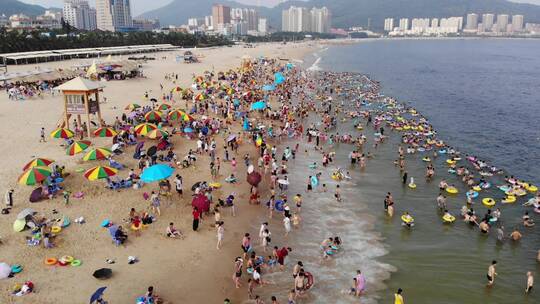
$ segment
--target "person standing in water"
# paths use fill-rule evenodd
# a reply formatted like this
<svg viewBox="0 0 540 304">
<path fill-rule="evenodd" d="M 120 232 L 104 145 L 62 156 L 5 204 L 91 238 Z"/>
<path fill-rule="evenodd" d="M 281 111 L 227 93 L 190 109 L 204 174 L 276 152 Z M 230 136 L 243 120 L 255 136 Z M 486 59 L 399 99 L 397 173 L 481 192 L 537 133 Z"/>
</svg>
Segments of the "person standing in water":
<svg viewBox="0 0 540 304">
<path fill-rule="evenodd" d="M 532 272 L 530 271 L 528 271 L 526 275 L 527 275 L 527 283 L 525 293 L 528 294 L 530 293 L 533 287 L 534 282 L 534 278 Z"/>
<path fill-rule="evenodd" d="M 497 261 L 493 260 L 490 266 L 488 267 L 488 271 L 487 276 L 488 282 L 487 286 L 490 287 L 492 286 L 494 282 L 495 276 L 497 276 L 496 270 L 495 266 L 496 268 Z"/>
<path fill-rule="evenodd" d="M 395 298 L 394 304 L 405 304 L 404 299 L 402 295 L 403 290 L 400 288 L 399 287 L 397 291 L 394 295 L 394 299 Z"/>
</svg>

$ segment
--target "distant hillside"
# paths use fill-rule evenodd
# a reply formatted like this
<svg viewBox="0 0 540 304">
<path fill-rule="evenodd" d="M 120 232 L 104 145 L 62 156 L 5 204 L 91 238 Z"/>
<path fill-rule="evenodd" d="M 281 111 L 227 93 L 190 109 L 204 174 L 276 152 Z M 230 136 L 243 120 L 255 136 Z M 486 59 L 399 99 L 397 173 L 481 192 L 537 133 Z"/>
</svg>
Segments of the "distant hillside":
<svg viewBox="0 0 540 304">
<path fill-rule="evenodd" d="M 29 16 L 36 16 L 44 13 L 45 9 L 44 7 L 38 5 L 34 5 L 28 4 L 15 0 L 0 0 L 0 15 L 4 14 L 9 17 L 10 15 L 22 13 Z"/>
<path fill-rule="evenodd" d="M 526 22 L 540 22 L 540 6 L 528 4 L 515 3 L 504 0 L 311 0 L 307 2 L 299 1 L 289 1 L 272 8 L 258 8 L 260 15 L 268 17 L 271 25 L 280 28 L 281 24 L 281 11 L 292 5 L 309 7 L 318 6 L 316 7 L 326 6 L 331 10 L 333 17 L 333 26 L 345 28 L 356 25 L 366 26 L 370 17 L 373 28 L 381 29 L 385 17 L 392 17 L 396 18 L 403 17 L 435 17 L 464 16 L 469 12 L 484 13 L 494 13 L 523 14 Z M 178 25 L 187 23 L 188 17 L 200 17 L 211 14 L 211 8 L 214 3 L 220 3 L 234 7 L 251 7 L 232 1 L 206 0 L 176 0 L 161 8 L 143 14 L 144 17 L 159 18 L 162 25 Z"/>
</svg>

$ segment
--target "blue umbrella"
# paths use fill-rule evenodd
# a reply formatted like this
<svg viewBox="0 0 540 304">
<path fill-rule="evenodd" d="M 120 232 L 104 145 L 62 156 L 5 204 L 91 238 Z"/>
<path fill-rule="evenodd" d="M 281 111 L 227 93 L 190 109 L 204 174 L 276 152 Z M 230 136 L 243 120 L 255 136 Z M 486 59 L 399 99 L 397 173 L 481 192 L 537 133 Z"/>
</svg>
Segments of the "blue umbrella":
<svg viewBox="0 0 540 304">
<path fill-rule="evenodd" d="M 292 63 L 287 63 L 286 67 L 287 67 L 288 70 L 292 69 L 294 66 Z"/>
<path fill-rule="evenodd" d="M 184 128 L 184 133 L 192 133 L 193 131 L 193 129 L 189 127 Z"/>
<path fill-rule="evenodd" d="M 251 109 L 252 111 L 255 110 L 262 110 L 266 108 L 266 103 L 263 101 L 260 101 L 256 102 L 251 105 Z"/>
<path fill-rule="evenodd" d="M 174 169 L 167 165 L 161 164 L 156 164 L 145 169 L 141 175 L 141 180 L 147 183 L 152 182 L 159 181 L 167 178 L 171 176 L 174 171 Z"/>
<path fill-rule="evenodd" d="M 282 84 L 285 80 L 285 78 L 282 73 L 277 72 L 277 73 L 274 74 L 274 80 L 275 78 L 274 83 L 277 85 Z"/>
<path fill-rule="evenodd" d="M 91 297 L 90 300 L 90 304 L 91 304 L 100 299 L 104 292 L 107 287 L 101 287 L 97 289 Z"/>
<path fill-rule="evenodd" d="M 276 89 L 277 88 L 273 85 L 264 85 L 262 88 L 263 91 L 272 91 Z"/>
</svg>

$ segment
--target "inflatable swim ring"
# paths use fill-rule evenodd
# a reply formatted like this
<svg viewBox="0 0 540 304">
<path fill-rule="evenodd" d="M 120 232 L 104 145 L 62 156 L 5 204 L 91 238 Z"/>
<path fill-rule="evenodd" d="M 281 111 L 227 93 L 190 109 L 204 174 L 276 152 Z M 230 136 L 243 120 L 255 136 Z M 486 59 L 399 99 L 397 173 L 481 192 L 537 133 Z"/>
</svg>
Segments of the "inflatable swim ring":
<svg viewBox="0 0 540 304">
<path fill-rule="evenodd" d="M 131 230 L 136 231 L 141 230 L 142 228 L 142 224 L 139 224 L 139 226 L 137 226 L 134 224 L 133 223 L 130 227 Z"/>
<path fill-rule="evenodd" d="M 280 200 L 279 200 L 275 202 L 275 209 L 281 212 L 285 211 L 284 210 L 284 202 Z"/>
<path fill-rule="evenodd" d="M 421 147 L 417 148 L 417 151 L 420 152 L 424 152 L 427 150 L 425 148 Z"/>
<path fill-rule="evenodd" d="M 446 193 L 447 192 L 451 194 L 457 194 L 459 192 L 457 188 L 453 187 L 449 186 L 451 187 L 447 187 L 446 189 Z"/>
<path fill-rule="evenodd" d="M 339 250 L 339 247 L 334 245 L 333 245 L 330 247 L 334 250 Z"/>
<path fill-rule="evenodd" d="M 480 184 L 481 188 L 486 189 L 490 188 L 491 187 L 491 183 L 487 182 L 483 183 Z"/>
<path fill-rule="evenodd" d="M 448 173 L 455 174 L 456 172 L 456 170 L 451 168 L 449 170 L 448 168 Z"/>
<path fill-rule="evenodd" d="M 425 157 L 421 159 L 426 162 L 430 162 L 432 160 L 428 157 Z"/>
<path fill-rule="evenodd" d="M 408 218 L 406 217 L 404 216 L 406 215 L 402 215 L 401 218 L 402 221 L 407 224 L 414 222 L 414 218 L 412 216 Z"/>
<path fill-rule="evenodd" d="M 15 274 L 22 272 L 23 268 L 20 264 L 15 264 L 11 266 L 11 272 Z"/>
<path fill-rule="evenodd" d="M 445 214 L 442 218 L 445 223 L 451 223 L 455 221 L 455 217 L 451 215 L 447 214 Z"/>
<path fill-rule="evenodd" d="M 516 202 L 516 197 L 512 195 L 509 195 L 500 202 L 505 203 L 512 203 Z"/>
<path fill-rule="evenodd" d="M 494 199 L 492 198 L 484 198 L 483 200 L 482 198 L 482 202 L 485 206 L 490 207 L 494 206 L 496 203 Z"/>
<path fill-rule="evenodd" d="M 310 164 L 309 167 L 311 169 L 316 169 L 317 167 L 317 165 L 315 164 Z"/>
<path fill-rule="evenodd" d="M 314 187 L 318 186 L 319 182 L 316 176 L 312 176 L 311 179 L 311 183 L 313 187 Z"/>
<path fill-rule="evenodd" d="M 307 282 L 305 288 L 307 290 L 308 290 L 313 287 L 314 283 L 314 279 L 313 275 L 309 272 L 305 272 L 305 277 L 307 278 Z"/>
<path fill-rule="evenodd" d="M 538 191 L 538 187 L 534 185 L 529 184 L 525 186 L 526 190 L 530 192 L 534 192 L 533 193 Z"/>
<path fill-rule="evenodd" d="M 333 173 L 331 176 L 332 179 L 338 181 L 343 179 L 343 178 L 342 174 L 338 173 Z"/>
<path fill-rule="evenodd" d="M 437 152 L 440 154 L 445 154 L 448 152 L 444 149 L 441 149 Z"/>
<path fill-rule="evenodd" d="M 328 250 L 324 252 L 328 255 L 332 255 L 335 253 L 331 250 Z"/>
<path fill-rule="evenodd" d="M 218 189 L 221 188 L 222 184 L 221 186 L 221 183 L 217 183 L 218 182 L 214 183 L 210 183 L 209 186 L 212 188 Z"/>
<path fill-rule="evenodd" d="M 255 270 L 251 267 L 247 268 L 246 270 L 248 274 L 252 274 L 254 271 Z"/>
<path fill-rule="evenodd" d="M 512 189 L 508 186 L 506 185 L 502 185 L 504 186 L 498 186 L 498 190 L 499 189 L 504 192 L 506 192 Z"/>
<path fill-rule="evenodd" d="M 479 186 L 475 186 L 472 188 L 473 190 L 478 192 L 482 190 L 483 189 Z"/>
<path fill-rule="evenodd" d="M 70 264 L 71 266 L 76 267 L 80 266 L 82 263 L 80 260 L 74 259 L 76 260 L 73 260 Z"/>
<path fill-rule="evenodd" d="M 65 255 L 67 256 L 62 256 L 60 259 L 61 262 L 68 263 L 70 263 L 75 259 L 71 256 L 69 256 Z"/>
<path fill-rule="evenodd" d="M 451 159 L 447 159 L 446 162 L 447 164 L 452 165 L 456 163 L 457 162 Z"/>
<path fill-rule="evenodd" d="M 61 233 L 62 228 L 59 226 L 52 226 L 51 228 L 51 232 L 55 234 L 59 233 L 60 231 Z"/>
<path fill-rule="evenodd" d="M 471 190 L 467 192 L 466 195 L 469 198 L 473 199 L 477 197 L 478 197 L 479 193 L 473 190 Z"/>
<path fill-rule="evenodd" d="M 48 258 L 45 260 L 45 264 L 48 265 L 54 265 L 58 262 L 56 258 Z"/>
<path fill-rule="evenodd" d="M 418 186 L 417 185 L 413 183 L 409 183 L 408 186 L 409 188 L 414 189 Z"/>
</svg>

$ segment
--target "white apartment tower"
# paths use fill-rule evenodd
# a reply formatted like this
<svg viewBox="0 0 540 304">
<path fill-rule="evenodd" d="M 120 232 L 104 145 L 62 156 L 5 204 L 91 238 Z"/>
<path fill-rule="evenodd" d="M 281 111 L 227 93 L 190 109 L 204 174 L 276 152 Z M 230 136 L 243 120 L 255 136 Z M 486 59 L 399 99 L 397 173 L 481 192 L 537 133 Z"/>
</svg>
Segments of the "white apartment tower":
<svg viewBox="0 0 540 304">
<path fill-rule="evenodd" d="M 470 13 L 472 14 L 467 14 L 466 25 L 466 29 L 469 30 L 477 30 L 478 28 L 478 15 L 474 13 Z"/>
<path fill-rule="evenodd" d="M 512 18 L 512 31 L 517 32 L 521 32 L 523 31 L 524 21 L 524 16 L 522 15 L 513 15 Z"/>
<path fill-rule="evenodd" d="M 389 32 L 393 31 L 394 25 L 394 19 L 392 18 L 386 18 L 384 22 L 384 31 Z"/>
<path fill-rule="evenodd" d="M 269 29 L 268 22 L 266 18 L 259 18 L 258 23 L 258 27 L 257 31 L 261 33 L 265 34 L 267 33 Z"/>
<path fill-rule="evenodd" d="M 131 11 L 130 0 L 96 0 L 97 26 L 98 29 L 106 31 L 117 31 L 122 28 L 128 28 L 133 26 L 133 23 L 131 15 Z"/>
<path fill-rule="evenodd" d="M 291 6 L 289 9 L 282 11 L 282 31 L 289 32 L 314 32 L 325 33 L 330 31 L 331 25 L 331 13 L 326 7 L 309 9 L 302 7 Z"/>
<path fill-rule="evenodd" d="M 96 10 L 90 7 L 87 0 L 64 0 L 63 12 L 63 16 L 66 22 L 72 26 L 78 29 L 85 30 L 96 30 Z"/>
<path fill-rule="evenodd" d="M 482 23 L 485 31 L 492 31 L 494 23 L 494 14 L 483 14 L 482 17 Z"/>
<path fill-rule="evenodd" d="M 321 7 L 323 8 L 312 8 L 311 13 L 310 11 L 311 17 L 311 31 L 313 32 L 322 33 L 326 33 L 330 32 L 331 26 L 331 20 L 330 11 L 325 7 Z"/>
<path fill-rule="evenodd" d="M 399 28 L 401 31 L 405 31 L 409 29 L 409 19 L 407 18 L 401 18 L 399 21 Z"/>
<path fill-rule="evenodd" d="M 500 32 L 506 32 L 508 24 L 509 24 L 509 15 L 504 14 L 500 14 L 498 15 L 497 16 L 497 31 Z"/>
</svg>

